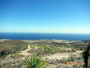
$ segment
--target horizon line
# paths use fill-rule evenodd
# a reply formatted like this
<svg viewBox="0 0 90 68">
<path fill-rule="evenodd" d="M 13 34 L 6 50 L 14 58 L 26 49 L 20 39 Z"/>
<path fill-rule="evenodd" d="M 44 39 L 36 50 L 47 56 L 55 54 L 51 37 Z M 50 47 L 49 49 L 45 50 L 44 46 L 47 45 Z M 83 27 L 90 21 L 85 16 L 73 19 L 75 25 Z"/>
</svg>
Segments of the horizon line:
<svg viewBox="0 0 90 68">
<path fill-rule="evenodd" d="M 52 34 L 50 33 L 57 34 L 90 34 L 90 33 L 64 33 L 60 32 L 62 33 L 58 32 L 0 32 L 1 33 L 47 33 Z"/>
</svg>

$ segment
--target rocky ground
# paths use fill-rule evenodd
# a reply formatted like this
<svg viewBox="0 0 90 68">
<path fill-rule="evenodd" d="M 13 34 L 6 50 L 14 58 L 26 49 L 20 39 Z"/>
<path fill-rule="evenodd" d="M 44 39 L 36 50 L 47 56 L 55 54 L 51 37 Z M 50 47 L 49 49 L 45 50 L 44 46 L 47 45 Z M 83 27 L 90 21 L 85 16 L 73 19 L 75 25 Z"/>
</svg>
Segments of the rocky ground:
<svg viewBox="0 0 90 68">
<path fill-rule="evenodd" d="M 34 56 L 40 57 L 41 59 L 46 61 L 47 63 L 46 68 L 83 68 L 84 63 L 83 54 L 84 51 L 87 47 L 88 45 L 89 44 L 82 41 L 73 41 L 57 40 L 21 40 L 23 41 L 17 40 L 1 40 L 0 47 L 4 48 L 0 50 L 0 54 L 2 55 L 0 58 L 0 68 L 20 68 L 22 66 L 22 62 L 31 57 Z M 3 50 L 7 49 L 7 51 L 10 50 L 8 51 L 12 50 L 11 51 L 15 49 L 14 47 L 16 46 L 16 51 L 14 53 L 8 52 L 8 54 L 5 54 L 7 53 Z M 10 47 L 7 47 L 8 45 Z M 4 47 L 5 45 L 6 47 Z M 82 50 L 81 48 L 82 46 Z"/>
</svg>

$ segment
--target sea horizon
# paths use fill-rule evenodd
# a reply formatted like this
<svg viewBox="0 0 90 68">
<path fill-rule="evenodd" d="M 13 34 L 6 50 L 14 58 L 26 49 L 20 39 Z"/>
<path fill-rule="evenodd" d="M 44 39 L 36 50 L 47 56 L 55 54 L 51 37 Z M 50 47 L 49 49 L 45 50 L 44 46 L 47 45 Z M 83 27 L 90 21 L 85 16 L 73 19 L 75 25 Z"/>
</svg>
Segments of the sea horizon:
<svg viewBox="0 0 90 68">
<path fill-rule="evenodd" d="M 35 32 L 30 33 L 16 32 L 12 33 L 14 32 L 0 32 L 0 39 L 4 39 L 17 40 L 70 40 L 79 41 L 86 40 L 90 40 L 90 34 L 83 34 L 69 33 L 33 33 Z"/>
</svg>

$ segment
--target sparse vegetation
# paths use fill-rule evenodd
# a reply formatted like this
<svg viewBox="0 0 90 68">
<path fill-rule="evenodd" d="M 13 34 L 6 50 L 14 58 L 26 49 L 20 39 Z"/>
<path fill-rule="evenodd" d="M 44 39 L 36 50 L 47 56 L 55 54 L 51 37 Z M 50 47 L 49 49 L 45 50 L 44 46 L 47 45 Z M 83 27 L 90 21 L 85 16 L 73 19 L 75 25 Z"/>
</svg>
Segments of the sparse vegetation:
<svg viewBox="0 0 90 68">
<path fill-rule="evenodd" d="M 56 42 L 52 40 L 47 40 L 41 41 L 43 40 L 37 41 L 36 39 L 35 43 L 33 40 L 29 42 L 30 41 L 16 40 L 7 40 L 1 43 L 0 44 L 0 68 L 31 68 L 35 67 L 33 68 L 38 68 L 42 67 L 45 68 L 45 67 L 48 68 L 81 68 L 84 66 L 80 65 L 62 65 L 65 63 L 71 62 L 75 62 L 80 63 L 84 61 L 82 55 L 84 54 L 79 53 L 79 51 L 83 52 L 86 48 L 88 46 L 87 43 L 81 42 L 80 41 L 76 43 L 74 42 L 70 41 L 68 41 L 68 43 L 64 41 L 64 42 L 62 41 L 61 43 L 56 41 Z M 28 53 L 26 54 L 21 54 L 23 55 L 19 54 L 24 52 L 25 50 L 25 53 Z M 42 66 L 45 64 L 46 64 L 47 61 L 47 65 L 44 67 Z M 26 49 L 28 48 L 28 45 L 30 45 L 30 49 Z M 72 44 L 67 44 L 70 42 L 70 43 L 72 42 Z M 23 62 L 24 62 L 24 64 L 20 64 Z M 63 57 L 67 57 L 68 58 L 63 58 Z M 68 55 L 69 57 L 66 56 Z M 62 59 L 61 57 L 62 55 Z M 34 57 L 35 56 L 37 57 Z M 29 58 L 31 59 L 28 59 Z"/>
</svg>

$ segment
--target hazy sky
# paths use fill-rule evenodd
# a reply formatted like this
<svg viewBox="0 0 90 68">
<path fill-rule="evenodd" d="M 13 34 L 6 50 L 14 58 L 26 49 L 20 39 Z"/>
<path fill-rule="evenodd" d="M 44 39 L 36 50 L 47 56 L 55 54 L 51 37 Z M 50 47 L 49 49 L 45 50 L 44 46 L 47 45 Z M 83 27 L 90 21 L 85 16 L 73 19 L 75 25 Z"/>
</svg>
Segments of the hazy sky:
<svg viewBox="0 0 90 68">
<path fill-rule="evenodd" d="M 49 33 L 89 33 L 90 35 L 90 0 L 0 0 L 0 32 L 32 32 Z"/>
</svg>

